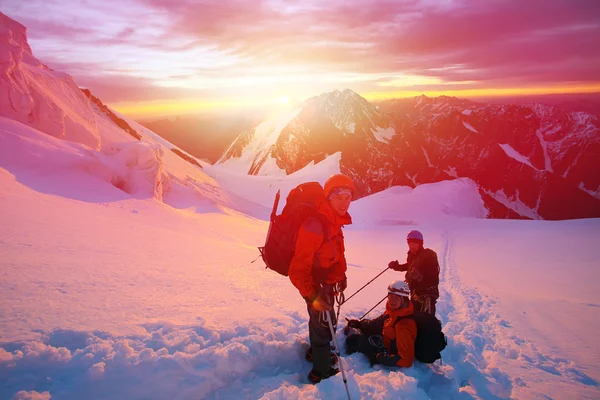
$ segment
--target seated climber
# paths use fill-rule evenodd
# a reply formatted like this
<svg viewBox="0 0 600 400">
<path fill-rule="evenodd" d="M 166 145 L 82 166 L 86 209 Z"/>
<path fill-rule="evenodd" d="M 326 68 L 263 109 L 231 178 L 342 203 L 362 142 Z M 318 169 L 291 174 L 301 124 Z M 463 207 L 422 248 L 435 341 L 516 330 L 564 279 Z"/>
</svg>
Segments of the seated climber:
<svg viewBox="0 0 600 400">
<path fill-rule="evenodd" d="M 415 342 L 417 335 L 417 325 L 412 317 L 414 313 L 414 306 L 409 299 L 410 291 L 407 283 L 398 280 L 391 283 L 388 288 L 388 296 L 385 312 L 380 316 L 371 320 L 366 319 L 360 320 L 353 319 L 348 321 L 346 344 L 346 353 L 351 354 L 355 352 L 360 352 L 366 355 L 372 365 L 379 364 L 387 366 L 412 367 L 415 356 Z"/>
</svg>

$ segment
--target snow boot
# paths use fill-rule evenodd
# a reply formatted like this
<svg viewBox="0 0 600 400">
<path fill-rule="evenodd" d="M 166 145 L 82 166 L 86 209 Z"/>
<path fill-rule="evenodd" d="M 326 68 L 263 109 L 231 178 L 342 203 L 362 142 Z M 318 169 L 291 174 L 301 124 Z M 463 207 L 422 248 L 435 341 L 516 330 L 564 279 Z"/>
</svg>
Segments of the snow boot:
<svg viewBox="0 0 600 400">
<path fill-rule="evenodd" d="M 330 359 L 330 363 L 332 366 L 338 364 L 338 358 L 335 352 L 333 351 L 331 351 Z M 305 359 L 309 362 L 313 362 L 312 345 L 307 351 L 305 355 Z"/>
<path fill-rule="evenodd" d="M 314 384 L 316 384 L 323 380 L 335 375 L 341 371 L 338 368 L 330 367 L 328 371 L 324 374 L 322 374 L 318 372 L 313 369 L 310 371 L 307 378 L 308 378 L 309 383 Z"/>
</svg>

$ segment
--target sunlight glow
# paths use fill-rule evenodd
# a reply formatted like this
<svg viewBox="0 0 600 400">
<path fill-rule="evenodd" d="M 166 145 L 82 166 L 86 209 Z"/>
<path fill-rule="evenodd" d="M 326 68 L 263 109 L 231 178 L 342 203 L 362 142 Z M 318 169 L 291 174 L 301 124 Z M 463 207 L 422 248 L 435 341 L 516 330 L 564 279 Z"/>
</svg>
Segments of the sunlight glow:
<svg viewBox="0 0 600 400">
<path fill-rule="evenodd" d="M 493 97 L 556 94 L 589 93 L 593 93 L 600 92 L 600 83 L 586 85 L 569 85 L 550 87 L 540 87 L 486 88 L 463 89 L 453 90 L 407 90 L 389 91 L 362 93 L 360 94 L 368 100 L 382 100 L 386 99 L 414 97 L 421 95 L 425 95 L 431 97 L 444 96 L 453 96 L 465 98 L 474 97 Z"/>
<path fill-rule="evenodd" d="M 277 102 L 280 104 L 285 105 L 289 104 L 290 100 L 291 99 L 287 96 L 282 96 L 281 98 L 277 99 Z"/>
<path fill-rule="evenodd" d="M 293 104 L 292 99 L 301 99 L 309 96 L 297 96 L 281 95 L 259 99 L 246 93 L 240 93 L 235 100 L 223 98 L 207 100 L 192 99 L 160 100 L 145 102 L 122 102 L 108 105 L 121 113 L 134 117 L 141 117 L 161 115 L 172 115 L 208 111 L 224 111 L 239 110 L 257 107 L 272 108 L 277 110 L 290 108 Z M 467 89 L 449 89 L 453 86 L 448 86 L 448 90 L 396 90 L 372 92 L 358 92 L 361 96 L 371 101 L 399 98 L 415 97 L 423 94 L 429 97 L 446 96 L 453 96 L 465 98 L 482 97 L 523 96 L 528 95 L 582 93 L 591 93 L 600 92 L 600 82 L 587 85 L 568 84 L 546 87 L 481 88 Z"/>
</svg>

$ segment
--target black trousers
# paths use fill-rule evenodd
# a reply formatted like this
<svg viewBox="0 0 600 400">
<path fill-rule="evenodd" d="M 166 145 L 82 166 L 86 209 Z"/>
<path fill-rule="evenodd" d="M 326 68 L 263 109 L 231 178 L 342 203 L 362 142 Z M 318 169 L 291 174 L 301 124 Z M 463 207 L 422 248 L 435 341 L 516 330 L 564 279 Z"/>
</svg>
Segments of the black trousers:
<svg viewBox="0 0 600 400">
<path fill-rule="evenodd" d="M 356 352 L 359 352 L 366 355 L 369 359 L 376 354 L 384 351 L 386 349 L 383 345 L 383 339 L 381 335 L 372 335 L 368 336 L 364 334 L 360 333 L 350 333 L 346 339 L 345 350 L 347 354 L 352 354 Z"/>
<path fill-rule="evenodd" d="M 327 320 L 326 312 L 320 312 L 313 309 L 310 304 L 307 307 L 309 315 L 309 337 L 312 348 L 313 360 L 313 370 L 320 374 L 326 374 L 331 366 L 331 348 L 330 343 L 332 340 L 331 332 Z M 321 296 L 325 297 L 328 302 L 333 305 L 333 287 L 325 286 L 321 291 Z M 331 321 L 334 331 L 337 324 L 335 312 L 333 309 L 328 313 L 331 317 Z"/>
</svg>

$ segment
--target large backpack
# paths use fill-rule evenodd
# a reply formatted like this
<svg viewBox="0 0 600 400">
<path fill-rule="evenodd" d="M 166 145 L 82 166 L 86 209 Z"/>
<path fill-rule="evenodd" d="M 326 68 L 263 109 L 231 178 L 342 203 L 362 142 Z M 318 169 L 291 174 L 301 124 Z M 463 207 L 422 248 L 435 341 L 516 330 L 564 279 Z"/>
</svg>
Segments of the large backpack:
<svg viewBox="0 0 600 400">
<path fill-rule="evenodd" d="M 441 359 L 441 352 L 447 345 L 447 340 L 442 330 L 441 322 L 432 314 L 420 312 L 416 312 L 413 317 L 417 325 L 417 338 L 415 344 L 415 355 L 416 359 L 423 363 L 434 363 L 436 360 Z"/>
<path fill-rule="evenodd" d="M 442 330 L 441 322 L 432 314 L 421 312 L 415 312 L 415 314 L 409 316 L 399 317 L 396 321 L 400 319 L 412 319 L 416 322 L 417 328 L 417 337 L 415 343 L 415 358 L 422 363 L 433 363 L 441 358 L 441 352 L 447 345 L 447 340 Z"/>
<path fill-rule="evenodd" d="M 300 185 L 290 191 L 281 215 L 276 215 L 280 194 L 279 190 L 276 195 L 270 219 L 270 224 L 264 247 L 259 247 L 259 251 L 266 266 L 284 276 L 288 276 L 289 266 L 294 254 L 297 235 L 299 228 L 308 217 L 314 217 L 322 223 L 324 232 L 326 232 L 326 225 L 321 214 L 317 210 L 318 204 L 325 200 L 324 190 L 318 182 L 309 182 Z"/>
</svg>

